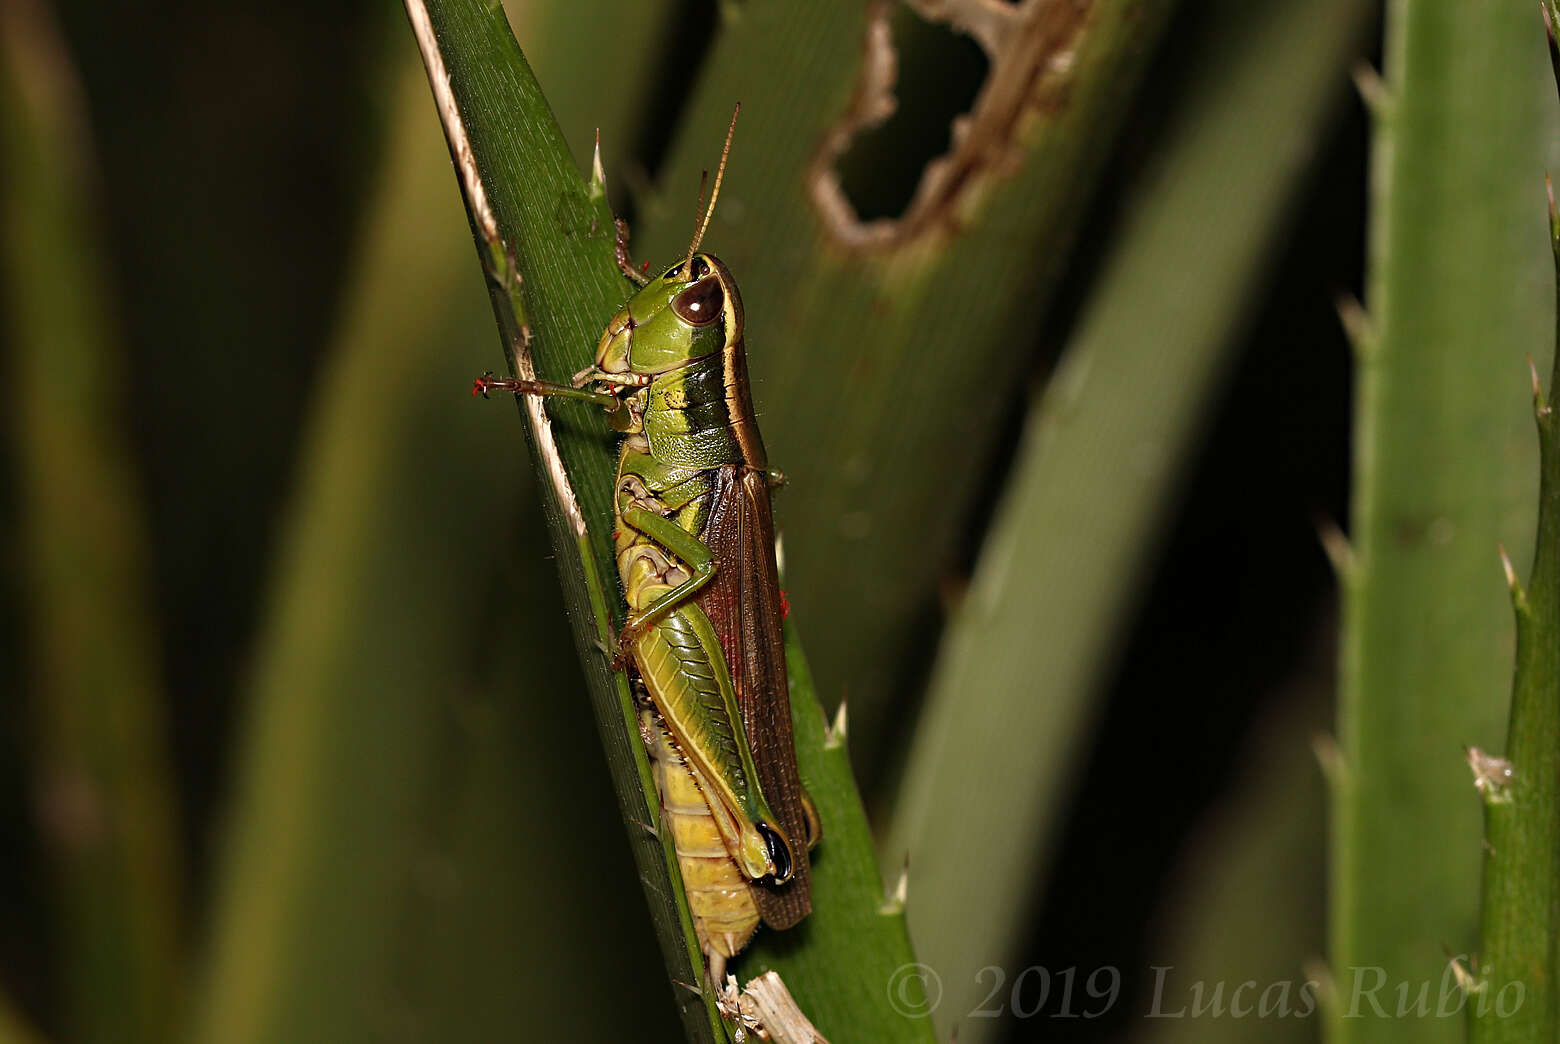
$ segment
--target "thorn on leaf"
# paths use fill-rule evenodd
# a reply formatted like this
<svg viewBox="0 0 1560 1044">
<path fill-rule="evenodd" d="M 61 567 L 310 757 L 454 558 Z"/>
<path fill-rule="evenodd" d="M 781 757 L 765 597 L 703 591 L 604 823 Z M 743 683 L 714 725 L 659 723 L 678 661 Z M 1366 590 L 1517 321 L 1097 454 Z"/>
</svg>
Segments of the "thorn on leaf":
<svg viewBox="0 0 1560 1044">
<path fill-rule="evenodd" d="M 1484 796 L 1488 804 L 1503 804 L 1512 800 L 1509 788 L 1515 777 L 1515 768 L 1509 760 L 1484 752 L 1480 748 L 1472 746 L 1465 748 L 1466 760 L 1473 774 L 1475 788 Z"/>
<path fill-rule="evenodd" d="M 824 748 L 828 750 L 837 749 L 845 745 L 848 734 L 848 724 L 847 701 L 842 698 L 833 720 L 825 729 Z"/>
<path fill-rule="evenodd" d="M 1345 583 L 1352 579 L 1355 572 L 1355 557 L 1351 542 L 1334 520 L 1326 515 L 1318 515 L 1315 523 L 1318 539 L 1338 578 Z"/>
<path fill-rule="evenodd" d="M 1312 735 L 1312 750 L 1324 777 L 1333 788 L 1343 785 L 1347 777 L 1346 762 L 1341 749 L 1335 737 L 1329 733 L 1319 732 Z"/>
<path fill-rule="evenodd" d="M 1355 65 L 1351 71 L 1351 77 L 1362 100 L 1372 115 L 1379 119 L 1384 119 L 1390 116 L 1392 105 L 1391 91 L 1384 80 L 1374 66 L 1365 61 Z"/>
<path fill-rule="evenodd" d="M 909 857 L 907 852 L 898 878 L 892 890 L 885 896 L 885 900 L 877 912 L 885 916 L 903 913 L 906 906 L 908 895 L 908 871 Z"/>
<path fill-rule="evenodd" d="M 1335 297 L 1335 306 L 1345 332 L 1353 348 L 1357 360 L 1362 360 L 1368 357 L 1375 342 L 1373 326 L 1367 311 L 1358 299 L 1351 294 L 1341 291 Z"/>
</svg>

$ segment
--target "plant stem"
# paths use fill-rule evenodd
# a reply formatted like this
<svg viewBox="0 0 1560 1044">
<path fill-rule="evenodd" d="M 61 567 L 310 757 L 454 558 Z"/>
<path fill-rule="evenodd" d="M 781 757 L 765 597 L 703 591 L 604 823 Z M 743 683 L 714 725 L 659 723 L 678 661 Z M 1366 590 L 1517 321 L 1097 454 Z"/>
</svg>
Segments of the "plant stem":
<svg viewBox="0 0 1560 1044">
<path fill-rule="evenodd" d="M 1560 389 L 1560 351 L 1556 351 L 1547 397 L 1534 368 L 1532 390 L 1540 453 L 1540 476 L 1536 548 L 1526 590 L 1508 573 L 1516 622 L 1517 645 L 1505 760 L 1485 782 L 1486 841 L 1477 994 L 1470 1000 L 1470 1040 L 1474 1044 L 1550 1044 L 1560 1037 L 1560 1006 L 1557 1002 L 1557 939 L 1560 935 L 1560 428 L 1552 404 Z M 1557 301 L 1560 306 L 1560 223 L 1551 197 L 1549 219 Z M 1548 0 L 1547 18 L 1552 22 L 1558 13 L 1554 0 Z M 1552 60 L 1560 56 L 1552 31 L 1549 40 Z M 1555 61 L 1556 81 L 1560 85 L 1560 60 Z"/>
</svg>

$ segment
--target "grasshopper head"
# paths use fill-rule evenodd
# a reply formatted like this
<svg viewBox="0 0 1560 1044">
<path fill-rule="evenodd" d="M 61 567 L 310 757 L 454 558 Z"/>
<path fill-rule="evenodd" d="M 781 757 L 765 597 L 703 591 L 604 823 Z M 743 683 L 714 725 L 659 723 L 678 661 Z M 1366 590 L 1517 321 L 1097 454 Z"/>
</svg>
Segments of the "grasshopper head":
<svg viewBox="0 0 1560 1044">
<path fill-rule="evenodd" d="M 718 259 L 706 253 L 694 253 L 691 258 L 674 266 L 641 288 L 610 322 L 598 346 L 596 366 L 607 373 L 663 374 L 720 351 L 727 344 L 741 338 L 743 317 L 741 299 L 730 273 Z"/>
</svg>

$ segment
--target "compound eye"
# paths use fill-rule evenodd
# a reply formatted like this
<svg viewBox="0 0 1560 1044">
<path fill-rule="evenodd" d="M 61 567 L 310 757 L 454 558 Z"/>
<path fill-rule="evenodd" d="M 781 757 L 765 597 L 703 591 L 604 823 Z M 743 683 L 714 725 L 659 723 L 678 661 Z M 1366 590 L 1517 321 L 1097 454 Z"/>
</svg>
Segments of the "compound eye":
<svg viewBox="0 0 1560 1044">
<path fill-rule="evenodd" d="M 695 257 L 692 262 L 690 275 L 692 279 L 700 279 L 710 272 L 710 268 L 704 257 Z"/>
<path fill-rule="evenodd" d="M 707 278 L 693 284 L 672 299 L 671 306 L 675 314 L 684 321 L 692 325 L 701 326 L 713 322 L 723 314 L 724 293 L 718 278 Z"/>
</svg>

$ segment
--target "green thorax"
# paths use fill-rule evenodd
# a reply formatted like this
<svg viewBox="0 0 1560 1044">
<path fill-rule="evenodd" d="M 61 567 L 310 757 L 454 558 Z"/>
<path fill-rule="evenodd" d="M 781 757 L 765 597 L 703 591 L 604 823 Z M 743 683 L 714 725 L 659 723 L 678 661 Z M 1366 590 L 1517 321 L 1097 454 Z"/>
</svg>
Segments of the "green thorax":
<svg viewBox="0 0 1560 1044">
<path fill-rule="evenodd" d="M 766 467 L 763 446 L 753 418 L 741 343 L 657 377 L 644 392 L 643 430 L 649 442 L 649 453 L 658 463 L 673 467 L 708 469 L 744 464 L 758 468 Z"/>
</svg>

